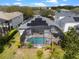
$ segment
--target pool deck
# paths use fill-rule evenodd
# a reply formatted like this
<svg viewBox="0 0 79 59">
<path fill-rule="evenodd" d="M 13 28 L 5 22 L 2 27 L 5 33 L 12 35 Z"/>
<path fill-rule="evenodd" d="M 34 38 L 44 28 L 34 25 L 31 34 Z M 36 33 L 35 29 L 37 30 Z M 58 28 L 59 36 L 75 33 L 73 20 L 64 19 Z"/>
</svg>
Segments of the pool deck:
<svg viewBox="0 0 79 59">
<path fill-rule="evenodd" d="M 47 45 L 48 43 L 48 45 L 52 42 L 50 41 L 57 43 L 59 42 L 57 41 L 61 40 L 59 38 L 55 38 L 52 34 L 46 34 L 48 33 L 44 34 L 41 34 L 35 33 L 32 35 L 28 35 L 30 36 L 26 35 L 25 43 L 26 43 L 28 39 L 34 37 L 34 38 L 37 37 L 47 38 L 47 44 L 33 44 L 34 47 L 41 48 Z"/>
<path fill-rule="evenodd" d="M 39 34 L 35 33 L 35 34 L 27 36 L 26 34 L 26 38 L 37 37 L 42 37 L 50 39 L 54 37 L 50 34 Z"/>
<path fill-rule="evenodd" d="M 29 36 L 26 35 L 25 43 L 27 40 L 28 39 L 34 37 L 40 37 L 47 38 L 48 41 L 53 41 L 51 42 L 59 43 L 57 42 L 61 39 L 57 38 L 55 38 L 52 34 L 48 34 L 46 33 L 42 34 L 34 33 L 33 35 L 29 35 Z"/>
</svg>

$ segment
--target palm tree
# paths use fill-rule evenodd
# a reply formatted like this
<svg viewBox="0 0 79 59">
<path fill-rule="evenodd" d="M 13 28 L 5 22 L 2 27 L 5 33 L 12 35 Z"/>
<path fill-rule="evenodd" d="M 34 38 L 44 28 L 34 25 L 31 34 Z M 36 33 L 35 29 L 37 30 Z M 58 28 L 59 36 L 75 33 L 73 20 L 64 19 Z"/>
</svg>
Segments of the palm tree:
<svg viewBox="0 0 79 59">
<path fill-rule="evenodd" d="M 38 59 L 41 59 L 43 55 L 43 51 L 42 50 L 38 50 L 37 53 L 37 55 Z"/>
</svg>

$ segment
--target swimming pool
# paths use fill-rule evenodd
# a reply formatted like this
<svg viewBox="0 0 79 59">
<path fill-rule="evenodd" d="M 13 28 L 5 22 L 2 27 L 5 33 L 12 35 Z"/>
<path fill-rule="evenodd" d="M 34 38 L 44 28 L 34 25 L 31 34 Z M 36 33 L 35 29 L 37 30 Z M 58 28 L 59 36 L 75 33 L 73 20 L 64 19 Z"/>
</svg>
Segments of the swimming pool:
<svg viewBox="0 0 79 59">
<path fill-rule="evenodd" d="M 47 39 L 46 38 L 38 37 L 34 37 L 36 38 L 31 38 L 26 41 L 33 43 L 31 44 L 45 44 Z"/>
</svg>

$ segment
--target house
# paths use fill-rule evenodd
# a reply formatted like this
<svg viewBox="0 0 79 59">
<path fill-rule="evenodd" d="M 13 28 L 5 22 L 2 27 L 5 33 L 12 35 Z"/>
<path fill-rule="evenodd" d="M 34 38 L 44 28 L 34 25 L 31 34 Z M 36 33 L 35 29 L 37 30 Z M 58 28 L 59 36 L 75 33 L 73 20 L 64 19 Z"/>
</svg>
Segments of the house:
<svg viewBox="0 0 79 59">
<path fill-rule="evenodd" d="M 25 30 L 25 29 L 30 31 L 33 32 L 43 32 L 45 29 L 50 29 L 53 25 L 54 27 L 54 21 L 49 19 L 50 18 L 43 17 L 39 15 L 35 15 L 32 19 L 27 22 L 23 24 L 19 27 L 20 35 L 22 35 L 24 30 Z M 29 27 L 31 29 L 32 27 L 32 30 L 29 30 Z M 41 27 L 41 31 L 40 29 Z M 50 31 L 51 30 L 49 30 L 49 31 Z"/>
<path fill-rule="evenodd" d="M 12 29 L 13 28 L 17 28 L 19 25 L 20 27 L 20 25 L 23 21 L 23 14 L 20 12 L 10 12 L 12 13 L 4 12 L 0 11 L 0 32 L 4 33 L 5 32 Z"/>
<path fill-rule="evenodd" d="M 58 37 L 63 37 L 62 33 L 59 28 L 55 25 L 54 26 L 54 21 L 48 18 L 40 16 L 41 15 L 35 15 L 34 17 L 25 23 L 20 26 L 19 29 L 18 28 L 21 38 L 21 42 L 27 43 L 29 41 L 35 45 L 33 46 L 37 46 L 38 48 L 38 45 L 44 45 L 48 43 L 48 44 L 51 43 L 51 40 L 54 42 L 58 43 L 59 39 L 59 38 L 56 37 L 60 36 Z M 54 34 L 53 35 L 53 33 L 54 33 Z"/>
<path fill-rule="evenodd" d="M 25 43 L 30 42 L 36 47 L 43 46 L 47 44 L 50 44 L 52 41 L 56 43 L 60 42 L 62 38 L 63 40 L 64 36 L 63 32 L 67 32 L 69 28 L 70 27 L 74 27 L 78 29 L 79 29 L 78 25 L 79 27 L 79 16 L 78 12 L 77 14 L 71 11 L 67 10 L 58 10 L 60 11 L 56 11 L 54 18 L 56 20 L 52 20 L 48 18 L 40 16 L 41 15 L 36 15 L 31 19 L 25 23 L 20 26 L 18 30 L 19 30 L 21 37 L 21 42 L 23 43 L 24 42 Z"/>
<path fill-rule="evenodd" d="M 71 11 L 70 10 L 66 10 L 62 9 L 58 11 L 57 10 L 54 17 L 55 21 L 55 24 L 58 25 L 63 32 L 67 32 L 69 28 L 69 27 L 73 27 L 79 24 L 79 14 Z"/>
</svg>

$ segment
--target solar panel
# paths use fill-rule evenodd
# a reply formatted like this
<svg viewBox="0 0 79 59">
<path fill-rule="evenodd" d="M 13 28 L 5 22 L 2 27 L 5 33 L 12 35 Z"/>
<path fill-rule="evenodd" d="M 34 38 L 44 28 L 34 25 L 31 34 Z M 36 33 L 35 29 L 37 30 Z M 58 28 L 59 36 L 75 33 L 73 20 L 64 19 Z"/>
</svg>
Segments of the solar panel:
<svg viewBox="0 0 79 59">
<path fill-rule="evenodd" d="M 30 21 L 33 22 L 35 21 Z"/>
<path fill-rule="evenodd" d="M 37 26 L 42 25 L 46 26 L 49 25 L 45 22 L 47 21 L 43 21 L 42 18 L 36 18 L 34 22 L 34 20 L 30 22 L 32 23 L 29 24 L 28 22 L 27 26 Z"/>
<path fill-rule="evenodd" d="M 32 24 L 28 23 L 27 26 L 30 26 Z"/>
<path fill-rule="evenodd" d="M 35 21 L 42 21 L 42 18 L 36 18 Z"/>
<path fill-rule="evenodd" d="M 74 17 L 74 20 L 77 22 L 79 22 L 79 17 Z"/>
</svg>

